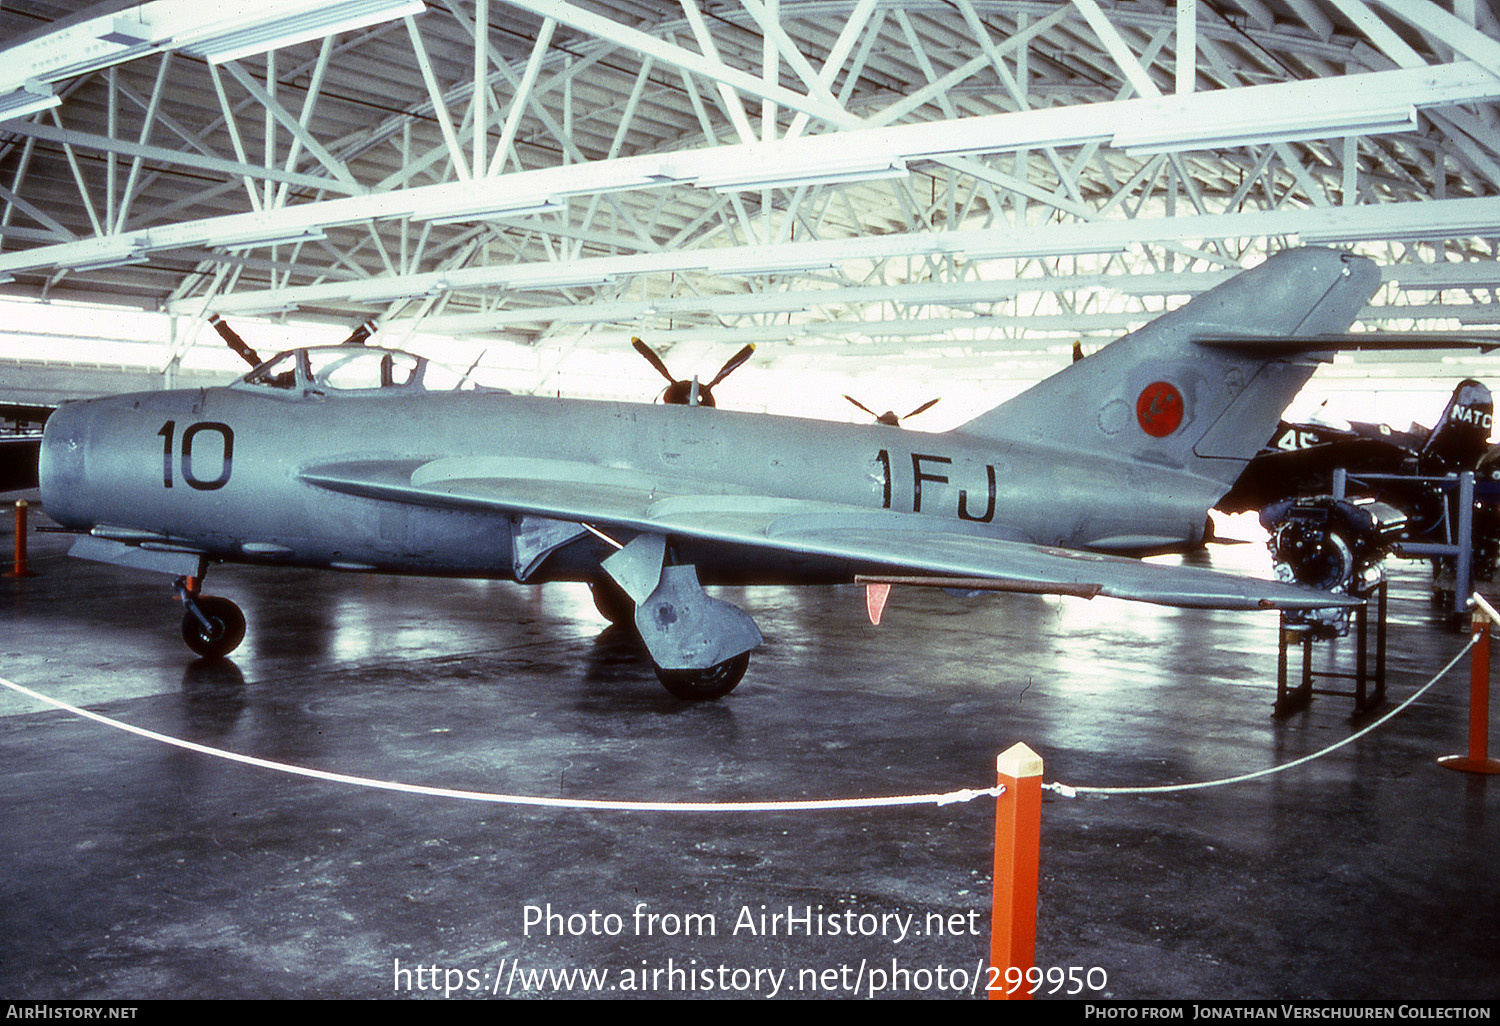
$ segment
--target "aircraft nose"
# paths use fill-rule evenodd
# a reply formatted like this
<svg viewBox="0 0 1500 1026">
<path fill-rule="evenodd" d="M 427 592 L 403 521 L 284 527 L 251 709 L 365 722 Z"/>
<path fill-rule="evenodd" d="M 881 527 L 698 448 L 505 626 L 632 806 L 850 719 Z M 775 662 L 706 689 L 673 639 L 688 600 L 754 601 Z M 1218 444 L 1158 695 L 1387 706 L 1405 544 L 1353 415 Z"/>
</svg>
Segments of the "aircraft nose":
<svg viewBox="0 0 1500 1026">
<path fill-rule="evenodd" d="M 44 509 L 50 517 L 64 527 L 83 528 L 91 526 L 82 515 L 81 501 L 86 483 L 85 464 L 94 411 L 90 402 L 75 402 L 62 405 L 50 415 L 45 426 L 39 461 L 39 482 Z"/>
</svg>

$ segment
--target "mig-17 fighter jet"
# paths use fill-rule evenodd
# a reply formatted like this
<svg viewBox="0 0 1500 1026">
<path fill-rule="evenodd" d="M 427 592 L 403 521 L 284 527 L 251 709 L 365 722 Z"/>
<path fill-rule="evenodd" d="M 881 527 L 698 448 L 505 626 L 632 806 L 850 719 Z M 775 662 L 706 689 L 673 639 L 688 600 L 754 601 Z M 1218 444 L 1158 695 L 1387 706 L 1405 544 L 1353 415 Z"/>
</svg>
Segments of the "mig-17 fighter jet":
<svg viewBox="0 0 1500 1026">
<path fill-rule="evenodd" d="M 1366 258 L 1310 247 L 1274 256 L 947 433 L 916 433 L 878 424 L 839 424 L 686 405 L 588 401 L 437 387 L 437 367 L 414 355 L 359 343 L 281 352 L 225 387 L 146 393 L 64 404 L 48 421 L 39 467 L 45 510 L 77 535 L 73 555 L 169 574 L 186 606 L 182 632 L 192 650 L 210 658 L 228 654 L 245 635 L 245 619 L 232 602 L 201 591 L 208 567 L 222 562 L 593 584 L 602 609 L 634 623 L 664 685 L 681 698 L 717 698 L 737 685 L 762 637 L 750 613 L 703 590 L 721 584 L 914 583 L 1108 596 L 1179 606 L 1234 609 L 1317 608 L 1355 604 L 1351 597 L 1199 568 L 1147 564 L 1130 554 L 1201 543 L 1209 510 L 1228 491 L 1316 367 L 1331 351 L 1380 336 L 1343 335 L 1379 283 L 1377 267 Z"/>
</svg>

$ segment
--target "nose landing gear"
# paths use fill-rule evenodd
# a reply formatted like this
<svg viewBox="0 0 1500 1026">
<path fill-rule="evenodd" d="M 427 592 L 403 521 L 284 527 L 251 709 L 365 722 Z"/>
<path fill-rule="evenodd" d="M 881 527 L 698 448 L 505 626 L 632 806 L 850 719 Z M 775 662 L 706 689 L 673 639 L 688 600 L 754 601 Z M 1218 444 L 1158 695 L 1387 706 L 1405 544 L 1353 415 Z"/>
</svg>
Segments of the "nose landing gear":
<svg viewBox="0 0 1500 1026">
<path fill-rule="evenodd" d="M 209 659 L 222 658 L 237 648 L 245 636 L 246 620 L 240 608 L 229 599 L 218 596 L 204 596 L 200 594 L 201 582 L 198 578 L 183 577 L 174 582 L 174 589 L 183 602 L 185 609 L 182 625 L 182 636 L 188 647 L 199 656 Z"/>
</svg>

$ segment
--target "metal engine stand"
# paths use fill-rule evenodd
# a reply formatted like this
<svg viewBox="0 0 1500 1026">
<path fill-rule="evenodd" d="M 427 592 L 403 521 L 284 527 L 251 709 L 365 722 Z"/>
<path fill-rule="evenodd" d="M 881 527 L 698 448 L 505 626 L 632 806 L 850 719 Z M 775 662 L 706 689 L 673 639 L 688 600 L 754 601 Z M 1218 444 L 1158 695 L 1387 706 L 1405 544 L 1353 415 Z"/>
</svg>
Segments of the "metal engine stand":
<svg viewBox="0 0 1500 1026">
<path fill-rule="evenodd" d="M 1279 633 L 1277 697 L 1273 715 L 1279 718 L 1308 708 L 1314 694 L 1353 697 L 1355 715 L 1363 714 L 1379 706 L 1385 699 L 1387 622 L 1387 582 L 1382 578 L 1371 587 L 1354 593 L 1366 601 L 1352 613 L 1355 631 L 1357 660 L 1355 672 L 1315 671 L 1313 667 L 1313 646 L 1316 641 L 1330 641 L 1336 636 L 1320 630 L 1318 625 L 1282 614 Z M 1301 649 L 1300 682 L 1294 687 L 1288 687 L 1290 666 L 1289 649 L 1295 645 Z M 1355 681 L 1354 691 L 1314 688 L 1314 678 L 1329 678 Z M 1369 653 L 1371 605 L 1375 607 L 1375 648 L 1372 668 Z"/>
</svg>

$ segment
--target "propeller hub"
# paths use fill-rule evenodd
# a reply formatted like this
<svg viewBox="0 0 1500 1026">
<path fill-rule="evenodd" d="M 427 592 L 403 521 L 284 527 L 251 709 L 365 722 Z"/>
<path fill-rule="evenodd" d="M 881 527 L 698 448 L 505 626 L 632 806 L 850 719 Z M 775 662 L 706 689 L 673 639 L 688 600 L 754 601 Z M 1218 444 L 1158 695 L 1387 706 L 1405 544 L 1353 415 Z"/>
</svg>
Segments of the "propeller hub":
<svg viewBox="0 0 1500 1026">
<path fill-rule="evenodd" d="M 753 344 L 746 345 L 726 362 L 713 379 L 706 384 L 700 384 L 696 377 L 692 379 L 676 379 L 659 356 L 639 338 L 632 338 L 632 345 L 641 356 L 669 382 L 660 399 L 666 404 L 716 407 L 711 390 L 750 358 L 755 348 Z"/>
</svg>

